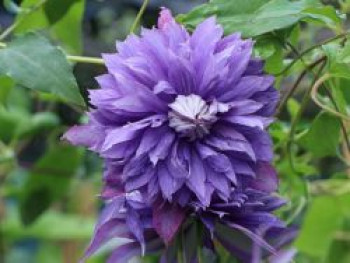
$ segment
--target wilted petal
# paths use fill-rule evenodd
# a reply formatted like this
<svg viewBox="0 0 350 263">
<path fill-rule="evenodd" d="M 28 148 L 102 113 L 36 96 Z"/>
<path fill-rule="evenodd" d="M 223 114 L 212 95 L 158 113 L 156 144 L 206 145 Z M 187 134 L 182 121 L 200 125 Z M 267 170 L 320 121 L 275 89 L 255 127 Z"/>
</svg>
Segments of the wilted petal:
<svg viewBox="0 0 350 263">
<path fill-rule="evenodd" d="M 165 203 L 158 206 L 153 209 L 153 225 L 160 236 L 166 244 L 169 244 L 173 239 L 178 230 L 182 223 L 185 217 L 185 210 L 175 205 Z"/>
</svg>

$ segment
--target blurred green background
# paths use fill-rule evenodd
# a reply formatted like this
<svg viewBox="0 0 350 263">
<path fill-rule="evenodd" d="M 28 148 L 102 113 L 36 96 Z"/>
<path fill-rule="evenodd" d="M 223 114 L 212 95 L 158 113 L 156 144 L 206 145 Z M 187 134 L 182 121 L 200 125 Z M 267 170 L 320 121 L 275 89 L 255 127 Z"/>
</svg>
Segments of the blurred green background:
<svg viewBox="0 0 350 263">
<path fill-rule="evenodd" d="M 102 205 L 97 197 L 101 186 L 102 162 L 97 156 L 81 148 L 72 147 L 60 141 L 60 137 L 69 126 L 87 121 L 81 110 L 61 102 L 47 94 L 37 93 L 14 83 L 10 78 L 0 75 L 0 259 L 0 263 L 77 263 L 92 235 L 95 221 Z M 298 150 L 296 161 L 300 174 L 289 167 L 288 160 L 281 158 L 283 149 L 280 144 L 288 135 L 291 120 L 299 109 L 302 92 L 310 85 L 311 77 L 305 77 L 294 99 L 290 100 L 279 121 L 271 127 L 270 131 L 275 143 L 277 168 L 281 177 L 281 187 L 280 194 L 291 202 L 279 212 L 281 217 L 289 223 L 301 227 L 301 238 L 298 243 L 299 254 L 295 262 L 306 263 L 322 262 L 337 263 L 350 263 L 350 199 L 349 166 L 345 166 L 337 157 L 337 153 L 315 156 Z M 101 53 L 115 52 L 115 41 L 125 39 L 141 5 L 142 0 L 51 0 L 59 7 L 51 12 L 53 16 L 45 17 L 43 8 L 36 9 L 17 27 L 14 33 L 19 34 L 30 31 L 39 31 L 65 50 L 67 54 L 99 57 Z M 302 23 L 295 28 L 295 39 L 291 33 L 292 44 L 299 50 L 303 50 L 336 34 L 324 26 Z M 155 24 L 161 6 L 169 7 L 175 14 L 185 13 L 206 0 L 152 0 L 142 19 L 142 24 L 148 28 Z M 22 12 L 40 2 L 36 0 L 13 1 L 3 0 L 0 6 L 0 33 L 20 20 Z M 104 66 L 88 64 L 75 64 L 74 71 L 80 90 L 87 102 L 87 89 L 97 88 L 94 77 L 105 72 Z M 282 45 L 281 50 L 269 45 L 256 50 L 264 51 L 263 55 L 269 59 L 270 70 L 277 72 L 283 67 L 283 58 L 290 60 L 296 56 L 289 48 Z M 277 87 L 283 93 L 293 85 L 303 65 L 299 64 L 285 76 L 279 78 Z M 299 131 L 308 129 L 317 112 L 315 105 L 310 105 L 298 126 Z M 323 1 L 332 5 L 345 14 L 350 12 L 350 1 Z M 92 263 L 105 262 L 108 248 L 88 261 Z M 326 135 L 318 130 L 309 136 L 321 140 Z M 340 125 L 333 119 L 327 119 L 327 128 Z M 350 91 L 344 90 L 344 99 L 350 104 Z M 348 87 L 350 82 L 346 80 L 342 85 Z M 151 257 L 144 262 L 156 262 Z M 309 60 L 318 55 L 311 54 Z"/>
</svg>

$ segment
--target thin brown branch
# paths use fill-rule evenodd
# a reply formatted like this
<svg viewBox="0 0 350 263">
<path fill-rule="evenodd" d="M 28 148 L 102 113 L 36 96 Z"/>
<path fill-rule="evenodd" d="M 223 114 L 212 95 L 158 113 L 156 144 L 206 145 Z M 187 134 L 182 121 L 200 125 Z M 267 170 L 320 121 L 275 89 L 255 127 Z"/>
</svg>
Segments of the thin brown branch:
<svg viewBox="0 0 350 263">
<path fill-rule="evenodd" d="M 287 92 L 282 98 L 280 102 L 276 111 L 275 116 L 276 117 L 280 115 L 287 102 L 294 94 L 302 81 L 308 72 L 318 65 L 320 63 L 326 60 L 326 58 L 327 57 L 323 56 L 312 63 L 305 68 L 299 76 L 292 88 L 287 91 Z"/>
</svg>

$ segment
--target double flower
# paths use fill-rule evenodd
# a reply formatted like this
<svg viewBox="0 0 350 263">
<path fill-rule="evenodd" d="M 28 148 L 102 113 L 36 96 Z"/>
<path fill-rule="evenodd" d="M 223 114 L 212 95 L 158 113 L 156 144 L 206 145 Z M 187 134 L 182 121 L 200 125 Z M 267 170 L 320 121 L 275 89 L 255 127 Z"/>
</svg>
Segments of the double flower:
<svg viewBox="0 0 350 263">
<path fill-rule="evenodd" d="M 71 128 L 64 137 L 73 144 L 85 146 L 97 153 L 105 160 L 104 181 L 105 186 L 101 195 L 106 204 L 95 230 L 94 237 L 86 253 L 87 257 L 114 238 L 122 238 L 126 242 L 112 252 L 109 261 L 125 263 L 131 256 L 152 253 L 162 253 L 161 262 L 176 262 L 177 251 L 182 251 L 188 262 L 197 262 L 199 250 L 215 257 L 218 242 L 242 262 L 260 262 L 261 258 L 271 255 L 293 238 L 294 232 L 289 229 L 272 213 L 285 203 L 274 193 L 279 185 L 276 173 L 271 164 L 273 156 L 271 140 L 265 128 L 273 121 L 272 116 L 279 97 L 273 86 L 274 78 L 264 74 L 262 61 L 252 56 L 253 41 L 243 40 L 238 33 L 223 37 L 223 28 L 216 24 L 215 18 L 210 18 L 201 23 L 192 34 L 176 22 L 168 10 L 162 9 L 157 28 L 142 30 L 140 37 L 131 34 L 124 42 L 117 43 L 118 53 L 103 55 L 109 73 L 96 78 L 102 89 L 90 90 L 90 99 L 95 108 L 90 110 L 88 124 Z"/>
</svg>

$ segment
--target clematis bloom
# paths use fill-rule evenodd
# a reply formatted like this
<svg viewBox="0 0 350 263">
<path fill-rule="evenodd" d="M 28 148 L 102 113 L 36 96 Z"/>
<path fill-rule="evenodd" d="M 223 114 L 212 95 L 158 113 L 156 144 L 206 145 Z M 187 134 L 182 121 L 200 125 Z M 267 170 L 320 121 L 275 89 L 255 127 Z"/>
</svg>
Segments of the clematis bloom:
<svg viewBox="0 0 350 263">
<path fill-rule="evenodd" d="M 125 249 L 139 253 L 145 253 L 166 247 L 168 251 L 180 228 L 185 225 L 188 218 L 202 222 L 205 227 L 203 238 L 208 247 L 213 248 L 212 240 L 216 238 L 237 257 L 247 262 L 253 259 L 253 253 L 243 252 L 226 238 L 222 227 L 241 232 L 252 241 L 251 250 L 256 244 L 272 254 L 275 248 L 268 244 L 273 235 L 275 241 L 288 232 L 283 224 L 271 213 L 284 203 L 272 193 L 277 189 L 278 180 L 271 163 L 273 157 L 271 140 L 265 128 L 273 121 L 272 116 L 279 97 L 273 86 L 274 78 L 263 73 L 263 62 L 252 55 L 253 41 L 242 39 L 239 33 L 223 37 L 223 30 L 213 17 L 201 23 L 191 34 L 173 18 L 169 10 L 162 9 L 157 28 L 142 29 L 141 36 L 131 35 L 123 42 L 117 43 L 118 53 L 102 55 L 109 73 L 96 78 L 102 89 L 90 91 L 90 101 L 94 108 L 90 110 L 88 124 L 73 127 L 63 136 L 73 144 L 85 146 L 97 153 L 105 160 L 105 171 L 104 176 L 105 188 L 102 195 L 107 200 L 106 210 L 96 228 L 95 236 L 88 251 L 89 255 L 107 241 L 117 236 L 130 238 L 130 242 L 116 251 L 117 255 Z M 279 247 L 291 238 L 286 238 L 275 247 Z M 130 201 L 130 196 L 137 197 L 138 202 Z M 149 248 L 149 244 L 158 244 L 157 248 Z"/>
</svg>

